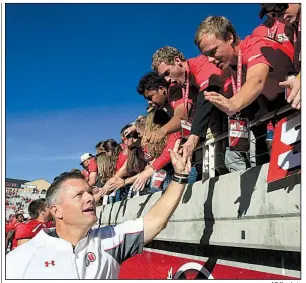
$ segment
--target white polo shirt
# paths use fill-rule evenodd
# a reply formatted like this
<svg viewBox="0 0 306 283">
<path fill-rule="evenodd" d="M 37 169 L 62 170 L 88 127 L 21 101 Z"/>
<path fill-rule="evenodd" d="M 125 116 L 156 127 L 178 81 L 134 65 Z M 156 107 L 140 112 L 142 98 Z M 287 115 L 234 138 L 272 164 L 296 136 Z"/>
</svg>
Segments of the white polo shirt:
<svg viewBox="0 0 306 283">
<path fill-rule="evenodd" d="M 6 259 L 6 279 L 117 279 L 120 270 L 120 266 L 123 261 L 138 253 L 142 252 L 144 239 L 143 230 L 143 217 L 135 220 L 131 220 L 115 226 L 109 226 L 90 230 L 85 238 L 78 242 L 74 250 L 72 244 L 60 238 L 54 237 L 49 235 L 54 229 L 43 229 L 34 238 L 7 254 Z"/>
</svg>

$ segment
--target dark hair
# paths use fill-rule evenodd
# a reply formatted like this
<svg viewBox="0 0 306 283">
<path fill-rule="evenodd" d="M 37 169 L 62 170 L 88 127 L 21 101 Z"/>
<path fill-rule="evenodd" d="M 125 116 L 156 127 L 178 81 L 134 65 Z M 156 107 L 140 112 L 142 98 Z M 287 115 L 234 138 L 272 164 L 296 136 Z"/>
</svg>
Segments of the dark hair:
<svg viewBox="0 0 306 283">
<path fill-rule="evenodd" d="M 36 219 L 40 216 L 39 215 L 40 212 L 45 210 L 46 206 L 46 200 L 45 198 L 41 198 L 36 200 L 35 200 L 30 203 L 28 207 L 28 214 L 30 215 L 31 219 Z"/>
<path fill-rule="evenodd" d="M 17 213 L 15 216 L 17 220 L 20 215 L 24 217 L 22 213 Z"/>
<path fill-rule="evenodd" d="M 121 150 L 121 146 L 113 139 L 109 139 L 104 142 L 103 146 L 106 152 L 112 152 L 113 157 L 114 156 L 118 156 Z"/>
<path fill-rule="evenodd" d="M 62 176 L 68 173 L 69 172 L 64 172 L 54 178 L 53 181 L 54 182 Z"/>
<path fill-rule="evenodd" d="M 143 152 L 141 146 L 141 140 L 139 139 L 129 147 L 128 150 L 127 166 L 126 171 L 126 176 L 130 177 L 141 172 L 145 169 L 146 163 Z"/>
<path fill-rule="evenodd" d="M 156 90 L 156 91 L 161 87 L 169 88 L 168 87 L 169 85 L 167 81 L 157 73 L 155 72 L 149 72 L 140 79 L 137 89 L 137 91 L 139 94 L 144 96 L 145 95 L 145 91 Z"/>
<path fill-rule="evenodd" d="M 58 176 L 59 177 L 54 178 L 54 182 L 51 185 L 47 191 L 46 196 L 46 204 L 49 208 L 52 204 L 57 203 L 58 199 L 58 192 L 64 182 L 70 179 L 81 179 L 85 180 L 83 175 L 81 173 L 77 172 L 65 172 Z"/>
<path fill-rule="evenodd" d="M 81 173 L 81 170 L 75 168 L 71 169 L 70 173 L 71 172 L 76 172 Z"/>
<path fill-rule="evenodd" d="M 126 125 L 121 129 L 120 134 L 122 137 L 123 135 L 125 130 L 130 127 L 132 126 L 132 124 L 128 124 Z"/>
<path fill-rule="evenodd" d="M 153 120 L 154 124 L 160 125 L 162 126 L 166 124 L 170 121 L 170 118 L 168 114 L 162 109 L 156 109 L 154 114 L 154 118 Z"/>
<path fill-rule="evenodd" d="M 97 149 L 101 147 L 102 146 L 103 146 L 104 141 L 101 141 L 97 143 L 95 147 Z"/>
</svg>

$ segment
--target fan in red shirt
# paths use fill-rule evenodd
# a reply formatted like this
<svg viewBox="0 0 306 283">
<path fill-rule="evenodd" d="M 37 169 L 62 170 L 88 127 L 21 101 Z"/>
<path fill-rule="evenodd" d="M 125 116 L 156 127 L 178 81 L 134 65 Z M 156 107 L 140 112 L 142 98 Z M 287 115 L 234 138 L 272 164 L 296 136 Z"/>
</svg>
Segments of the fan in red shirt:
<svg viewBox="0 0 306 283">
<path fill-rule="evenodd" d="M 287 26 L 283 23 L 279 21 L 274 19 L 268 18 L 266 21 L 256 28 L 254 29 L 252 34 L 258 36 L 267 37 L 277 41 L 287 47 L 290 51 L 290 52 L 294 53 L 294 31 L 293 27 L 289 26 Z"/>
<path fill-rule="evenodd" d="M 47 208 L 46 204 L 46 200 L 42 198 L 35 200 L 30 203 L 28 208 L 28 212 L 31 218 L 31 219 L 25 222 L 18 225 L 16 229 L 13 241 L 13 245 L 12 249 L 13 249 L 22 244 L 23 244 L 33 238 L 43 228 L 48 228 L 52 227 L 51 216 L 49 208 Z"/>
<path fill-rule="evenodd" d="M 213 74 L 219 76 L 222 72 L 215 65 L 208 61 L 207 57 L 202 55 L 186 60 L 183 54 L 177 49 L 168 45 L 157 50 L 154 54 L 152 60 L 152 68 L 157 71 L 160 75 L 165 77 L 165 79 L 172 82 L 176 82 L 184 86 L 189 84 L 191 85 L 193 80 L 201 92 L 209 86 L 210 78 Z M 195 110 L 194 117 L 195 120 L 202 120 L 207 118 L 207 110 L 211 112 L 212 109 L 207 109 L 207 103 L 204 99 L 202 94 L 200 93 L 197 98 L 197 106 Z M 191 154 L 191 148 L 195 147 L 201 137 L 205 137 L 206 133 L 203 134 L 203 131 L 193 124 L 191 128 L 191 133 L 187 141 L 184 145 L 185 148 L 190 147 L 189 153 Z"/>
<path fill-rule="evenodd" d="M 8 247 L 9 243 L 13 243 L 11 245 L 11 251 L 13 247 L 13 246 L 17 244 L 14 241 L 15 229 L 16 231 L 17 226 L 21 224 L 24 220 L 24 218 L 23 214 L 19 213 L 14 216 L 16 217 L 10 218 L 11 222 L 7 223 L 5 227 L 6 237 L 6 250 Z"/>
<path fill-rule="evenodd" d="M 293 69 L 292 59 L 293 55 L 285 46 L 271 39 L 253 35 L 245 38 L 245 40 L 240 41 L 233 26 L 229 20 L 224 17 L 214 16 L 210 16 L 203 21 L 198 28 L 195 37 L 195 44 L 198 46 L 202 53 L 209 57 L 209 61 L 215 64 L 224 72 L 229 70 L 229 75 L 232 84 L 233 94 L 232 98 L 227 98 L 220 94 L 215 92 L 205 92 L 205 99 L 209 101 L 225 113 L 230 116 L 235 114 L 249 105 L 261 94 L 265 95 L 267 99 L 271 101 L 277 99 L 277 94 L 281 92 L 279 85 L 280 81 L 284 80 L 289 71 Z M 245 68 L 245 83 L 242 82 L 243 68 Z"/>
<path fill-rule="evenodd" d="M 89 184 L 91 186 L 95 185 L 97 177 L 97 174 L 98 170 L 97 165 L 95 161 L 95 157 L 94 157 L 89 153 L 84 153 L 81 157 L 81 161 L 80 165 L 83 166 L 84 170 L 81 172 L 85 179 Z"/>
<path fill-rule="evenodd" d="M 280 82 L 280 86 L 284 88 L 290 89 L 290 93 L 287 99 L 287 103 L 292 103 L 292 107 L 296 109 L 301 109 L 301 102 L 300 81 L 301 59 L 301 3 L 288 3 L 290 4 L 283 3 L 279 4 L 275 3 L 266 3 L 261 5 L 261 9 L 259 15 L 260 18 L 263 18 L 265 14 L 270 19 L 276 20 L 285 24 L 287 28 L 294 28 L 294 59 L 295 73 L 294 71 L 295 78 Z"/>
</svg>

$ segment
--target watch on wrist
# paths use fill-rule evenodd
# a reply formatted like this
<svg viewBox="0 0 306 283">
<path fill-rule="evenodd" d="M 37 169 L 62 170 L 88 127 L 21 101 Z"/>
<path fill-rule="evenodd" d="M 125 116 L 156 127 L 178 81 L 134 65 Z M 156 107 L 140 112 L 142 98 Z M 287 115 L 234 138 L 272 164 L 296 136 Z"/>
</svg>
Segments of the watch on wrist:
<svg viewBox="0 0 306 283">
<path fill-rule="evenodd" d="M 184 177 L 181 177 L 173 176 L 172 180 L 175 182 L 179 183 L 180 184 L 187 184 L 188 182 L 188 178 Z"/>
</svg>

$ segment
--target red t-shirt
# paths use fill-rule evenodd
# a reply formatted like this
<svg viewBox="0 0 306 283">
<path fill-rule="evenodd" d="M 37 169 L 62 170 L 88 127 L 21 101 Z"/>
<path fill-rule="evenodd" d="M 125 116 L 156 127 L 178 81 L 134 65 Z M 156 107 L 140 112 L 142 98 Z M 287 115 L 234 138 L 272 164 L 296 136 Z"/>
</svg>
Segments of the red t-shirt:
<svg viewBox="0 0 306 283">
<path fill-rule="evenodd" d="M 90 160 L 87 170 L 90 172 L 88 173 L 97 172 L 98 170 L 97 165 L 95 159 L 95 157 L 92 157 Z"/>
<path fill-rule="evenodd" d="M 209 83 L 209 79 L 211 75 L 216 74 L 216 75 L 220 75 L 222 71 L 214 64 L 209 62 L 207 57 L 203 55 L 199 55 L 199 56 L 187 60 L 190 72 L 191 72 L 195 79 L 196 84 L 197 84 L 201 91 L 208 87 Z"/>
<path fill-rule="evenodd" d="M 121 151 L 118 156 L 118 157 L 116 165 L 116 171 L 119 171 L 120 169 L 124 164 L 127 159 L 128 155 L 123 153 L 123 151 Z"/>
<path fill-rule="evenodd" d="M 180 132 L 176 132 L 169 135 L 166 146 L 160 156 L 157 158 L 156 159 L 151 166 L 157 171 L 158 171 L 168 164 L 171 160 L 169 151 L 167 150 L 169 149 L 173 149 L 176 141 L 181 138 L 181 134 Z"/>
<path fill-rule="evenodd" d="M 12 242 L 11 250 L 12 250 L 17 247 L 16 233 L 17 229 L 20 225 L 24 223 L 24 222 L 20 223 L 16 223 L 13 227 L 14 228 L 9 230 L 11 231 L 13 230 L 15 231 Z"/>
<path fill-rule="evenodd" d="M 13 242 L 12 249 L 16 248 L 17 246 L 18 240 L 27 239 L 31 239 L 38 234 L 39 231 L 43 228 L 47 228 L 47 224 L 43 222 L 41 222 L 36 219 L 32 219 L 28 221 L 21 223 L 16 227 Z"/>
<path fill-rule="evenodd" d="M 87 182 L 89 179 L 89 171 L 85 169 L 84 168 L 81 172 Z"/>
<path fill-rule="evenodd" d="M 285 46 L 293 53 L 294 53 L 294 31 L 292 27 L 288 27 L 284 24 L 276 20 L 270 23 L 267 21 L 265 22 L 261 25 L 254 29 L 253 33 L 251 34 L 264 37 L 268 37 L 277 41 Z"/>
<path fill-rule="evenodd" d="M 277 42 L 266 37 L 251 35 L 252 36 L 247 36 L 244 40 L 240 41 L 238 45 L 242 53 L 242 86 L 246 79 L 246 74 L 248 69 L 258 64 L 262 63 L 268 65 L 270 68 L 270 72 L 264 88 L 263 93 L 269 100 L 274 100 L 278 94 L 284 90 L 279 86 L 279 82 L 284 81 L 286 76 L 288 72 L 293 71 L 293 66 L 292 62 L 293 58 L 293 54 L 288 48 L 281 44 Z M 229 77 L 226 81 L 224 87 L 224 91 L 229 91 L 229 87 L 231 84 L 231 78 Z M 234 76 L 235 82 L 237 81 L 235 71 Z"/>
<path fill-rule="evenodd" d="M 94 172 L 98 172 L 98 168 L 95 160 L 95 157 L 92 157 L 89 162 L 89 164 L 87 168 L 82 170 L 81 172 L 84 177 L 85 177 L 86 181 L 90 180 L 89 179 L 90 173 Z"/>
</svg>

